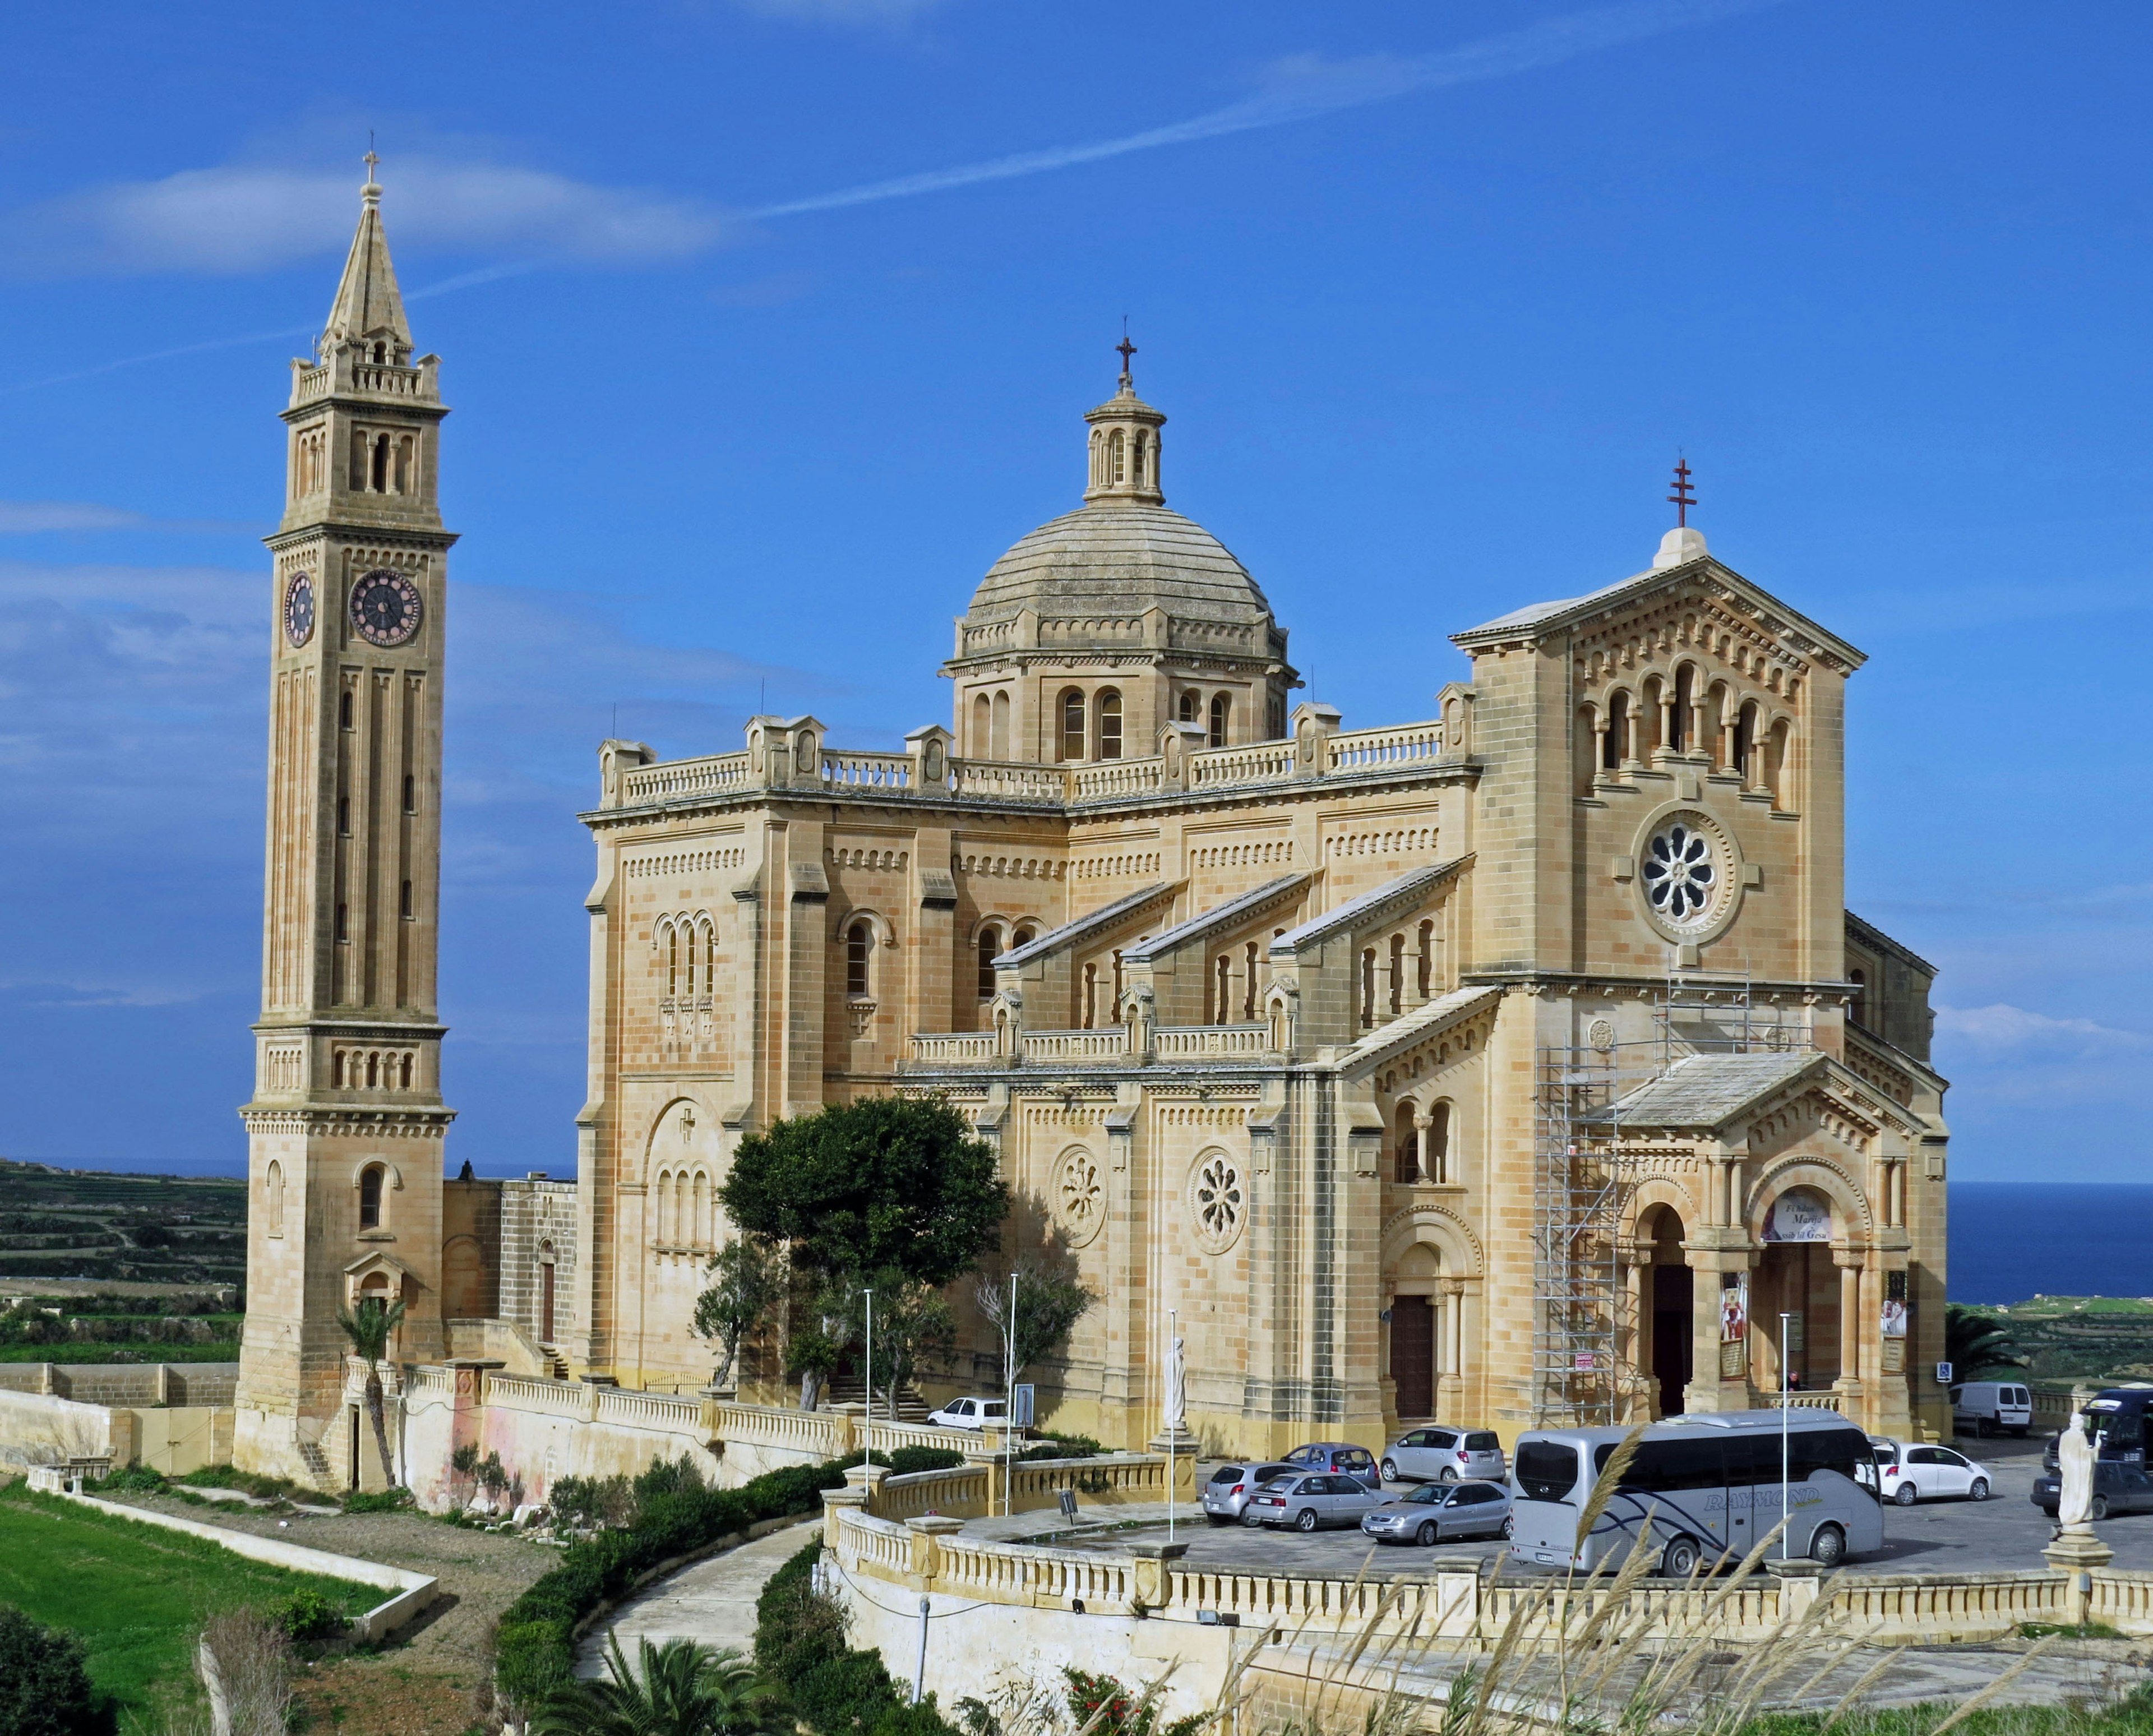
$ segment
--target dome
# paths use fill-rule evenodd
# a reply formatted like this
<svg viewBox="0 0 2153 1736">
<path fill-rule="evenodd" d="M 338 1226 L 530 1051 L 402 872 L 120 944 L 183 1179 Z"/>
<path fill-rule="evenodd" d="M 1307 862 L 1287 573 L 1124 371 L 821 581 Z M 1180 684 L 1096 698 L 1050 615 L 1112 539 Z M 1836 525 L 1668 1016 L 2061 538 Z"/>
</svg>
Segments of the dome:
<svg viewBox="0 0 2153 1736">
<path fill-rule="evenodd" d="M 1133 619 L 1155 608 L 1180 619 L 1240 625 L 1270 623 L 1270 606 L 1245 568 L 1212 534 L 1183 516 L 1158 505 L 1099 500 L 1042 525 L 1022 538 L 996 562 L 976 589 L 965 619 L 975 626 L 1006 620 L 1028 608 L 1043 619 Z"/>
</svg>

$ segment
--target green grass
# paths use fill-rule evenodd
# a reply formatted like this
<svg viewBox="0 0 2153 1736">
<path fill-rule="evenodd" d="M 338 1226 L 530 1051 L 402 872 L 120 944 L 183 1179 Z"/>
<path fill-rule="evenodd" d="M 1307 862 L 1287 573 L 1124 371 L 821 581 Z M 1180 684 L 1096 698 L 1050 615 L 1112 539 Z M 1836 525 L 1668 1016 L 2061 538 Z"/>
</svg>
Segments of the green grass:
<svg viewBox="0 0 2153 1736">
<path fill-rule="evenodd" d="M 175 1693 L 190 1693 L 192 1642 L 205 1618 L 222 1610 L 249 1605 L 267 1611 L 303 1587 L 320 1591 L 348 1615 L 360 1613 L 389 1595 L 377 1589 L 318 1576 L 294 1573 L 237 1556 L 208 1541 L 95 1512 L 15 1484 L 0 1492 L 0 1602 L 17 1606 L 36 1621 L 74 1632 L 84 1640 L 94 1683 L 127 1708 L 144 1708 Z"/>
<path fill-rule="evenodd" d="M 105 1343 L 89 1341 L 0 1346 L 0 1362 L 52 1363 L 79 1366 L 127 1363 L 154 1365 L 159 1363 L 234 1363 L 239 1360 L 239 1345 L 236 1340 L 196 1343 L 160 1343 L 148 1341 Z"/>
</svg>

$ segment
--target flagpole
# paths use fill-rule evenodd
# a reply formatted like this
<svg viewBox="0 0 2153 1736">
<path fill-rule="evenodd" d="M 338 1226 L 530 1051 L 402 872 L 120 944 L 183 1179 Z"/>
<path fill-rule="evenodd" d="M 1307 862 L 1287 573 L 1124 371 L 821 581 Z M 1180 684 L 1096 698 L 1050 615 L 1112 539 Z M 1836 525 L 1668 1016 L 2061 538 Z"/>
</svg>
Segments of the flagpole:
<svg viewBox="0 0 2153 1736">
<path fill-rule="evenodd" d="M 873 1466 L 872 1439 L 873 1421 L 873 1289 L 866 1286 L 863 1290 L 866 1306 L 865 1352 L 865 1401 L 863 1448 L 866 1466 Z"/>
<path fill-rule="evenodd" d="M 1789 1531 L 1790 1491 L 1788 1485 L 1790 1468 L 1789 1403 L 1790 1359 L 1788 1353 L 1790 1313 L 1783 1311 L 1779 1316 L 1782 1327 L 1779 1351 L 1781 1365 L 1782 1467 L 1782 1560 L 1789 1559 Z"/>
</svg>

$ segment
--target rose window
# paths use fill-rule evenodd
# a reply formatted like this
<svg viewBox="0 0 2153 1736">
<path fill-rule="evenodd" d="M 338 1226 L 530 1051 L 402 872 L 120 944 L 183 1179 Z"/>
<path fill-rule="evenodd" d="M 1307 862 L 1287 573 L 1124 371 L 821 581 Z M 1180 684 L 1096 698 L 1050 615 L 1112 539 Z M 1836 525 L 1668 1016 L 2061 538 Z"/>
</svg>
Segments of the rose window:
<svg viewBox="0 0 2153 1736">
<path fill-rule="evenodd" d="M 1089 1241 L 1097 1233 L 1103 1219 L 1103 1194 L 1097 1163 L 1089 1153 L 1078 1149 L 1066 1155 L 1061 1166 L 1058 1189 L 1059 1214 L 1072 1243 L 1080 1245 Z"/>
<path fill-rule="evenodd" d="M 1647 901 L 1654 914 L 1673 927 L 1693 927 L 1704 919 L 1718 895 L 1720 872 L 1712 845 L 1704 833 L 1687 822 L 1676 821 L 1651 839 L 1642 868 L 1642 880 Z"/>
<path fill-rule="evenodd" d="M 1196 1237 L 1200 1245 L 1212 1251 L 1222 1251 L 1236 1240 L 1244 1215 L 1245 1199 L 1242 1180 L 1234 1163 L 1223 1153 L 1208 1154 L 1199 1160 L 1190 1183 L 1190 1200 Z"/>
</svg>

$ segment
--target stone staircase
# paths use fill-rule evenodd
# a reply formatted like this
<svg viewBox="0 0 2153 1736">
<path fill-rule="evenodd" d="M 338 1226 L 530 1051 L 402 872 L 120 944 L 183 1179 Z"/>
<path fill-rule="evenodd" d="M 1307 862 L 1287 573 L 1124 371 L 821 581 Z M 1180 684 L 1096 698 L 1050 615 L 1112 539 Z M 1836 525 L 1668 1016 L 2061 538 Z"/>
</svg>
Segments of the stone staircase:
<svg viewBox="0 0 2153 1736">
<path fill-rule="evenodd" d="M 866 1397 L 863 1381 L 858 1374 L 834 1376 L 826 1391 L 823 1403 L 833 1405 L 863 1405 Z M 903 1422 L 925 1424 L 930 1408 L 914 1385 L 908 1383 L 897 1394 L 897 1419 Z M 888 1413 L 879 1395 L 876 1408 L 876 1420 L 888 1421 Z"/>
<path fill-rule="evenodd" d="M 298 1443 L 298 1454 L 303 1464 L 318 1488 L 324 1491 L 333 1490 L 334 1484 L 333 1472 L 328 1459 L 318 1442 L 301 1440 Z"/>
</svg>

